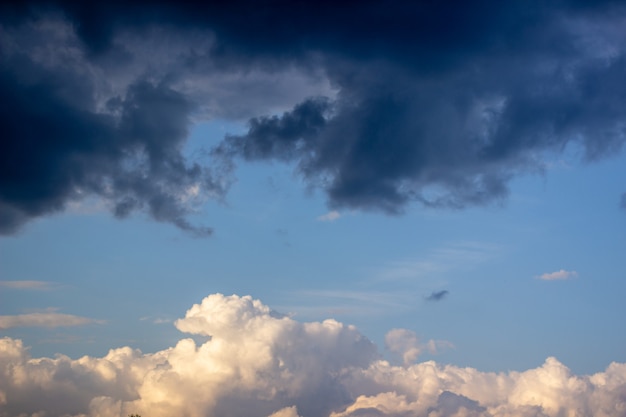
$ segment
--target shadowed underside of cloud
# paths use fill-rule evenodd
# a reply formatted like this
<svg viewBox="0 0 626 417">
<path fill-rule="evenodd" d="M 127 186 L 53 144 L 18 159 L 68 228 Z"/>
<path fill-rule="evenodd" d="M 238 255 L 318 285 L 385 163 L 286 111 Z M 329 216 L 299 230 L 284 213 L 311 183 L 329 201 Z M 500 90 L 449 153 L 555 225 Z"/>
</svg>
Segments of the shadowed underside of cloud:
<svg viewBox="0 0 626 417">
<path fill-rule="evenodd" d="M 67 203 L 89 195 L 98 195 L 110 203 L 111 209 L 116 217 L 125 217 L 139 208 L 145 208 L 155 220 L 171 222 L 183 229 L 197 235 L 209 234 L 211 229 L 193 226 L 184 218 L 188 211 L 182 201 L 191 190 L 198 189 L 220 192 L 220 188 L 205 169 L 196 164 L 187 165 L 181 153 L 181 146 L 186 137 L 191 104 L 180 94 L 163 85 L 155 85 L 145 82 L 130 85 L 125 96 L 110 100 L 106 105 L 116 116 L 90 111 L 84 97 L 62 97 L 66 95 L 78 95 L 91 86 L 83 85 L 70 74 L 51 74 L 59 79 L 51 86 L 46 78 L 51 76 L 33 65 L 21 63 L 11 75 L 5 70 L 0 81 L 0 88 L 5 94 L 5 103 L 11 103 L 10 111 L 2 112 L 2 123 L 8 133 L 2 143 L 0 198 L 1 221 L 0 232 L 12 233 L 30 218 L 45 215 L 62 209 Z M 34 72 L 43 79 L 25 80 L 18 70 Z M 72 87 L 69 92 L 66 85 L 71 83 Z"/>
<path fill-rule="evenodd" d="M 500 202 L 507 196 L 509 180 L 518 174 L 543 171 L 545 152 L 561 152 L 569 146 L 582 149 L 587 162 L 620 152 L 625 140 L 626 9 L 618 2 L 565 1 L 548 3 L 468 1 L 453 6 L 434 2 L 407 2 L 391 6 L 373 1 L 343 3 L 339 6 L 312 2 L 207 2 L 202 5 L 178 4 L 161 1 L 75 3 L 59 1 L 2 4 L 0 24 L 2 114 L 3 136 L 0 152 L 0 233 L 13 233 L 30 219 L 63 210 L 67 204 L 94 195 L 104 200 L 118 218 L 142 209 L 156 220 L 171 223 L 196 235 L 210 235 L 211 229 L 189 223 L 188 216 L 204 200 L 224 196 L 229 180 L 222 168 L 232 166 L 233 160 L 276 160 L 294 164 L 310 186 L 324 190 L 331 209 L 348 208 L 400 213 L 411 203 L 454 208 Z M 228 136 L 212 152 L 225 164 L 202 166 L 184 156 L 183 150 L 192 121 L 218 117 L 248 120 L 248 133 Z"/>
<path fill-rule="evenodd" d="M 380 358 L 374 346 L 353 327 L 331 320 L 301 324 L 286 316 L 277 315 L 259 301 L 252 298 L 214 294 L 193 307 L 175 324 L 182 332 L 210 336 L 210 340 L 199 345 L 189 338 L 183 339 L 171 348 L 147 355 L 127 347 L 112 349 L 104 358 L 86 357 L 75 360 L 61 355 L 54 358 L 31 358 L 21 340 L 0 338 L 0 413 L 8 417 L 22 415 L 117 416 L 135 413 L 157 417 L 180 415 L 192 416 L 267 417 L 427 416 L 432 417 L 473 416 L 557 417 L 566 415 L 622 417 L 626 409 L 626 364 L 613 363 L 605 371 L 589 376 L 576 376 L 555 358 L 548 358 L 542 366 L 522 372 L 492 373 L 429 362 L 394 366 Z M 386 339 L 391 349 L 413 361 L 418 343 L 413 332 L 395 328 Z"/>
</svg>

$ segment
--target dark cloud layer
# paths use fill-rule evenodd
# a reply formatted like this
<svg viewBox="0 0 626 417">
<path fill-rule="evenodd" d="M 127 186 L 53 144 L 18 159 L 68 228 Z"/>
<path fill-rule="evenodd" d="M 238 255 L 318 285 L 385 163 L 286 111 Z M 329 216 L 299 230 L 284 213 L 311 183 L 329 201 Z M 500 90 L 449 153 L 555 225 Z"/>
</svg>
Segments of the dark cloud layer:
<svg viewBox="0 0 626 417">
<path fill-rule="evenodd" d="M 366 62 L 347 48 L 329 55 L 325 63 L 329 76 L 340 90 L 337 98 L 324 106 L 312 106 L 310 100 L 277 117 L 252 119 L 248 134 L 226 138 L 225 145 L 246 159 L 294 160 L 299 170 L 310 183 L 325 190 L 332 208 L 378 209 L 391 213 L 401 212 L 408 203 L 417 201 L 427 206 L 460 208 L 470 205 L 482 205 L 502 200 L 508 193 L 507 183 L 515 174 L 544 171 L 546 152 L 563 152 L 566 147 L 581 148 L 588 162 L 620 151 L 624 144 L 625 72 L 623 10 L 610 7 L 594 10 L 554 9 L 529 6 L 527 17 L 509 28 L 510 18 L 499 21 L 495 18 L 505 12 L 465 15 L 465 26 L 454 25 L 455 14 L 451 11 L 451 33 L 442 40 L 435 29 L 416 44 L 410 36 L 394 39 L 401 46 L 373 52 Z M 478 31 L 465 37 L 456 32 L 469 27 Z M 422 48 L 425 39 L 432 39 L 432 49 Z M 318 120 L 314 134 L 310 129 L 309 120 Z M 437 15 L 442 10 L 426 10 Z M 392 42 L 383 36 L 381 42 Z"/>
<path fill-rule="evenodd" d="M 5 72 L 0 82 L 6 108 L 2 113 L 1 123 L 8 134 L 2 142 L 0 192 L 2 215 L 0 232 L 11 233 L 28 219 L 63 209 L 67 202 L 80 199 L 83 194 L 96 194 L 112 202 L 114 215 L 122 218 L 144 205 L 155 220 L 172 222 L 183 229 L 198 235 L 210 234 L 210 229 L 192 226 L 185 218 L 186 210 L 178 201 L 180 190 L 198 184 L 204 188 L 217 189 L 207 172 L 197 164 L 188 166 L 182 157 L 180 147 L 187 134 L 188 117 L 191 107 L 184 97 L 162 85 L 143 83 L 130 86 L 125 97 L 109 102 L 109 107 L 119 113 L 119 118 L 92 112 L 81 103 L 75 105 L 44 81 L 37 80 L 25 87 L 16 76 Z M 61 82 L 71 83 L 69 79 Z"/>
<path fill-rule="evenodd" d="M 582 151 L 584 160 L 593 161 L 621 151 L 625 141 L 626 9 L 618 2 L 503 2 L 475 1 L 458 4 L 407 1 L 393 6 L 375 1 L 331 3 L 272 1 L 205 2 L 199 6 L 158 1 L 83 3 L 43 1 L 4 3 L 1 7 L 2 46 L 0 72 L 3 136 L 0 147 L 0 234 L 13 233 L 31 219 L 63 210 L 69 202 L 95 195 L 103 198 L 119 218 L 141 209 L 159 221 L 169 222 L 196 235 L 209 235 L 210 229 L 191 224 L 187 217 L 196 202 L 224 194 L 226 181 L 209 168 L 186 160 L 182 151 L 193 118 L 215 98 L 194 96 L 198 84 L 180 85 L 201 73 L 248 74 L 254 71 L 279 74 L 288 67 L 304 74 L 322 73 L 336 92 L 304 99 L 280 115 L 259 107 L 246 135 L 228 135 L 213 152 L 229 164 L 236 158 L 292 162 L 311 187 L 323 189 L 332 208 L 370 209 L 399 214 L 413 201 L 427 206 L 459 208 L 502 201 L 508 194 L 508 181 L 516 175 L 545 170 L 545 154 L 571 148 Z M 239 96 L 239 103 L 220 97 L 220 110 L 203 117 L 237 113 L 246 99 Z M 135 35 L 134 49 L 125 43 L 129 33 Z M 174 35 L 187 40 L 172 48 Z"/>
<path fill-rule="evenodd" d="M 40 30 L 28 28 L 21 32 L 8 29 L 6 35 L 0 71 L 0 89 L 3 99 L 0 123 L 3 127 L 3 138 L 0 144 L 0 234 L 15 233 L 27 220 L 62 210 L 71 202 L 95 195 L 104 199 L 116 217 L 122 218 L 142 208 L 155 220 L 172 223 L 197 237 L 211 234 L 211 228 L 193 225 L 185 218 L 191 209 L 187 201 L 200 191 L 217 194 L 223 193 L 222 185 L 213 179 L 209 171 L 197 164 L 187 162 L 182 153 L 194 107 L 187 97 L 169 87 L 166 82 L 153 82 L 140 78 L 125 86 L 121 95 L 113 95 L 104 103 L 97 103 L 97 79 L 90 72 L 96 70 L 74 50 L 70 39 L 45 41 Z M 52 27 L 49 33 L 63 39 L 63 28 Z M 46 47 L 55 48 L 45 57 Z"/>
</svg>

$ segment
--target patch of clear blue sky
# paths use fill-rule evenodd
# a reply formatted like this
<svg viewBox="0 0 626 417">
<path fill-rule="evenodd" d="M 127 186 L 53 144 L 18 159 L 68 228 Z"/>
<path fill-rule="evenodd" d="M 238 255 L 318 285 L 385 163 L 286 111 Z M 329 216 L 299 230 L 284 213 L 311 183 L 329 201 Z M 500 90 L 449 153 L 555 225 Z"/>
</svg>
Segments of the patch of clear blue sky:
<svg viewBox="0 0 626 417">
<path fill-rule="evenodd" d="M 139 215 L 120 222 L 101 210 L 90 214 L 65 213 L 32 222 L 21 235 L 0 239 L 0 280 L 36 280 L 57 282 L 60 287 L 42 292 L 0 288 L 0 314 L 17 314 L 53 307 L 62 312 L 108 321 L 104 324 L 55 329 L 19 328 L 2 331 L 1 335 L 23 338 L 35 356 L 59 352 L 72 356 L 105 354 L 109 348 L 128 345 L 150 351 L 166 348 L 183 337 L 169 322 L 184 315 L 185 310 L 211 292 L 250 294 L 283 313 L 292 313 L 297 320 L 320 320 L 331 317 L 355 325 L 384 350 L 384 333 L 399 326 L 415 331 L 423 340 L 436 339 L 449 341 L 456 347 L 419 358 L 489 370 L 527 369 L 541 364 L 547 356 L 555 356 L 579 374 L 602 370 L 612 361 L 626 362 L 626 336 L 622 329 L 626 306 L 621 300 L 626 292 L 626 212 L 618 208 L 619 197 L 626 189 L 626 154 L 584 165 L 570 153 L 556 158 L 545 176 L 523 176 L 511 182 L 511 194 L 503 207 L 483 207 L 457 211 L 442 211 L 411 207 L 404 216 L 391 217 L 376 213 L 344 212 L 334 223 L 315 220 L 327 212 L 322 192 L 307 193 L 292 167 L 279 164 L 239 163 L 234 183 L 223 205 L 210 201 L 192 220 L 215 227 L 215 235 L 207 239 L 192 239 L 166 224 L 159 225 Z M 195 127 L 189 142 L 189 155 L 220 140 L 225 133 L 240 130 L 242 126 L 216 122 Z M 578 277 L 567 281 L 542 281 L 534 277 L 562 269 L 578 271 Z M 432 291 L 448 290 L 450 294 L 437 303 L 424 300 Z"/>
</svg>

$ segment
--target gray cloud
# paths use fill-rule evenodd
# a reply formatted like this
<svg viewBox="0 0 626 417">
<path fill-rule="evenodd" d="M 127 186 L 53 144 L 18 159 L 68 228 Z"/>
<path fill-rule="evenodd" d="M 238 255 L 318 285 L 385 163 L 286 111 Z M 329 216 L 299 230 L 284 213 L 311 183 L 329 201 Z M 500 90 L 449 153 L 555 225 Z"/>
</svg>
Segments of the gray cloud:
<svg viewBox="0 0 626 417">
<path fill-rule="evenodd" d="M 475 0 L 452 7 L 430 2 L 410 2 L 389 7 L 370 0 L 338 8 L 311 2 L 270 1 L 259 14 L 258 3 L 240 0 L 195 5 L 142 1 L 131 4 L 92 1 L 88 7 L 62 1 L 2 4 L 0 90 L 4 96 L 1 122 L 5 132 L 0 151 L 0 233 L 12 234 L 31 219 L 63 210 L 68 204 L 94 195 L 104 200 L 118 218 L 140 211 L 200 237 L 212 233 L 210 228 L 192 224 L 187 216 L 208 199 L 223 197 L 231 180 L 228 170 L 236 160 L 274 160 L 293 164 L 308 184 L 325 192 L 330 210 L 349 209 L 377 210 L 392 214 L 402 213 L 409 204 L 455 208 L 496 203 L 506 200 L 509 182 L 514 176 L 545 171 L 544 154 L 571 148 L 582 149 L 583 160 L 591 162 L 621 151 L 626 140 L 623 117 L 626 61 L 625 9 L 619 2 L 499 3 Z M 185 157 L 183 150 L 192 122 L 213 117 L 248 118 L 247 133 L 227 136 L 212 152 L 224 165 L 202 165 Z"/>
<path fill-rule="evenodd" d="M 294 161 L 300 174 L 313 186 L 325 190 L 331 208 L 375 209 L 398 214 L 410 203 L 417 202 L 427 206 L 459 208 L 502 201 L 508 195 L 508 182 L 515 175 L 544 171 L 543 154 L 549 151 L 559 152 L 568 147 L 582 147 L 587 162 L 621 151 L 625 140 L 621 109 L 624 105 L 621 76 L 626 68 L 621 49 L 612 56 L 595 56 L 584 42 L 611 42 L 615 39 L 595 39 L 601 35 L 583 24 L 565 23 L 556 20 L 551 24 L 559 29 L 539 28 L 534 35 L 537 42 L 544 36 L 553 38 L 563 47 L 546 52 L 539 44 L 530 43 L 523 48 L 494 53 L 480 51 L 444 71 L 425 74 L 390 59 L 364 66 L 362 62 L 327 62 L 329 74 L 339 88 L 338 99 L 329 102 L 307 101 L 279 117 L 252 119 L 247 135 L 226 138 L 225 144 L 246 159 Z M 619 39 L 620 49 L 626 44 Z M 314 130 L 310 124 L 315 119 Z"/>
<path fill-rule="evenodd" d="M 433 292 L 429 295 L 424 298 L 428 301 L 440 301 L 444 299 L 449 293 L 450 292 L 446 290 L 442 290 L 440 291 L 435 291 Z"/>
<path fill-rule="evenodd" d="M 100 92 L 94 74 L 98 69 L 81 59 L 79 50 L 65 38 L 50 42 L 37 38 L 45 36 L 28 26 L 28 36 L 6 29 L 4 63 L 0 73 L 0 84 L 6 108 L 1 117 L 5 132 L 0 159 L 0 233 L 14 233 L 29 219 L 63 210 L 68 202 L 79 201 L 86 196 L 96 195 L 107 202 L 116 217 L 124 217 L 143 208 L 157 221 L 169 222 L 190 233 L 200 236 L 211 234 L 211 228 L 193 225 L 185 219 L 191 208 L 185 201 L 189 190 L 194 189 L 197 193 L 220 195 L 224 186 L 212 177 L 207 169 L 185 160 L 182 151 L 194 106 L 186 97 L 170 88 L 166 83 L 139 79 L 126 87 L 121 96 L 114 96 L 107 100 L 105 108 L 98 108 L 99 104 L 95 98 Z M 68 30 L 59 22 L 60 28 L 49 28 L 51 38 L 69 36 L 58 33 Z M 60 52 L 48 56 L 44 49 L 57 46 Z M 32 49 L 19 49 L 30 42 Z"/>
</svg>

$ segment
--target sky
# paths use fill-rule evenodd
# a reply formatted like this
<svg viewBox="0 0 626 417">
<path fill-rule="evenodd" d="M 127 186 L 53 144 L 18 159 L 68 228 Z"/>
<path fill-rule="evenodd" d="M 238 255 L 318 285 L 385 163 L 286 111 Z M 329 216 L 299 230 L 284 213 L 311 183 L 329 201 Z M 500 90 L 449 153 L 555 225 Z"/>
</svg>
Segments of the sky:
<svg viewBox="0 0 626 417">
<path fill-rule="evenodd" d="M 461 3 L 348 1 L 332 5 L 324 2 L 243 1 L 178 4 L 166 1 L 98 2 L 50 1 L 4 2 L 0 7 L 0 91 L 2 95 L 0 154 L 0 417 L 108 416 L 397 417 L 495 417 L 626 416 L 626 335 L 624 328 L 626 283 L 626 7 L 617 1 L 470 1 Z"/>
</svg>

